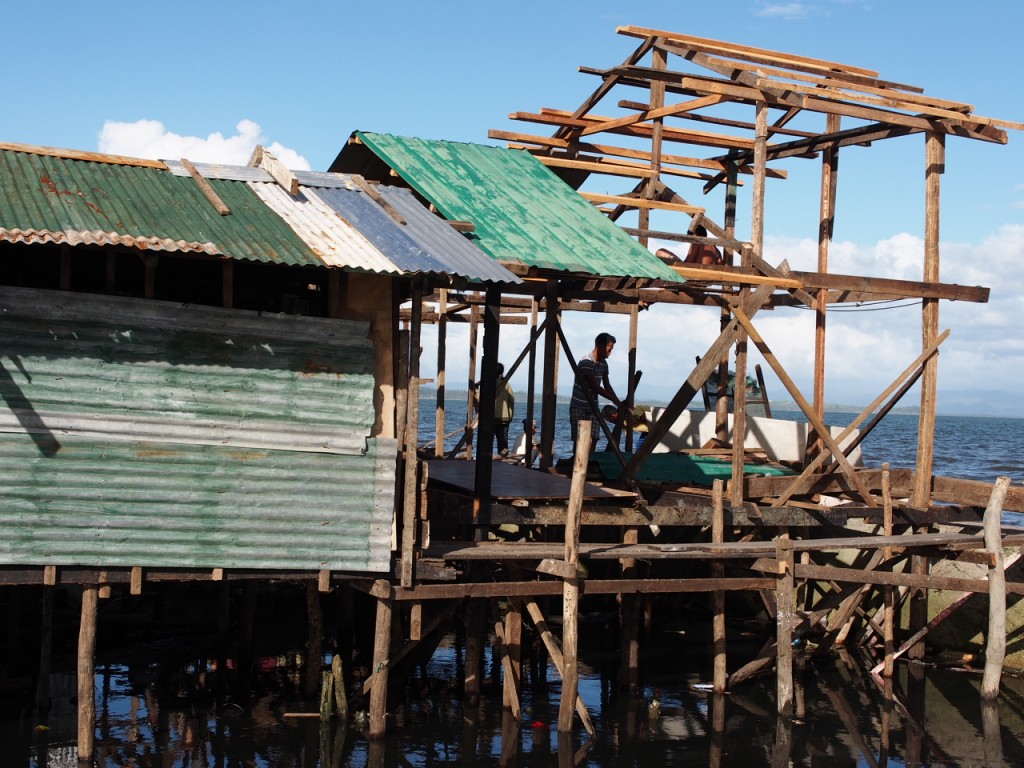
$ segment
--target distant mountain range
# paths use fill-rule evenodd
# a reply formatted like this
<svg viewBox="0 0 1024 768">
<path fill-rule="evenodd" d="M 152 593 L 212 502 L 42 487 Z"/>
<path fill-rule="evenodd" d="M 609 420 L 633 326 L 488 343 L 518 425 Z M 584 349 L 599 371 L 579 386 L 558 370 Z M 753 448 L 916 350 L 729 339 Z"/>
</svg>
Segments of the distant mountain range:
<svg viewBox="0 0 1024 768">
<path fill-rule="evenodd" d="M 938 396 L 937 414 L 948 415 L 1014 418 L 1024 418 L 1024 403 L 1019 396 L 1005 391 L 985 390 L 939 390 Z M 840 404 L 826 404 L 826 411 L 841 413 L 860 413 L 864 406 Z M 920 409 L 917 404 L 917 397 L 909 395 L 905 401 L 915 404 L 893 408 L 893 413 L 916 415 Z M 773 410 L 788 411 L 800 410 L 793 401 L 773 401 L 770 404 Z"/>
</svg>

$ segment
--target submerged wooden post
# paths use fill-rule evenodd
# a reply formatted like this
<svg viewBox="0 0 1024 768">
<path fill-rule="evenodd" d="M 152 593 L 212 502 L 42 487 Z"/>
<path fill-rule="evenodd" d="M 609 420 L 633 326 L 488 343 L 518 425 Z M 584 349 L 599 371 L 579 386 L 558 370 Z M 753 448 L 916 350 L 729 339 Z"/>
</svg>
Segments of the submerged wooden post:
<svg viewBox="0 0 1024 768">
<path fill-rule="evenodd" d="M 727 679 L 725 592 L 717 589 L 712 595 L 713 625 L 713 689 L 715 693 L 721 693 L 725 691 Z M 724 482 L 718 478 L 713 484 L 712 542 L 716 544 L 724 542 Z M 724 564 L 717 558 L 712 564 L 712 577 L 716 580 L 722 579 L 725 574 Z"/>
<path fill-rule="evenodd" d="M 1011 478 L 1003 476 L 997 479 L 984 515 L 984 536 L 986 549 L 992 556 L 988 570 L 989 592 L 989 612 L 988 633 L 986 639 L 985 664 L 981 688 L 981 693 L 983 701 L 993 701 L 998 697 L 1002 668 L 1006 647 L 1006 588 L 1001 530 L 1001 517 L 1003 504 Z"/>
<path fill-rule="evenodd" d="M 393 607 L 390 592 L 390 585 L 387 581 L 381 580 L 375 584 L 383 594 L 377 595 L 377 605 L 372 675 L 373 673 L 373 682 L 370 694 L 369 729 L 370 740 L 382 738 L 386 732 L 387 687 L 388 689 Z"/>
<path fill-rule="evenodd" d="M 563 733 L 572 731 L 573 717 L 578 690 L 578 617 L 579 583 L 574 574 L 563 581 L 563 680 L 559 711 L 558 732 Z M 579 420 L 578 425 L 577 448 L 574 463 L 566 520 L 564 561 L 572 567 L 578 564 L 581 513 L 586 475 L 590 453 L 592 424 L 590 420 Z"/>
<path fill-rule="evenodd" d="M 77 683 L 78 717 L 77 747 L 79 764 L 93 764 L 95 745 L 95 669 L 94 662 L 98 599 L 98 587 L 94 585 L 87 585 L 83 588 L 80 621 L 80 628 L 77 655 Z"/>
<path fill-rule="evenodd" d="M 306 611 L 308 632 L 306 650 L 306 660 L 303 677 L 303 696 L 308 699 L 313 697 L 317 690 L 317 686 L 322 684 L 321 664 L 323 641 L 323 612 L 316 582 L 308 579 L 305 584 Z"/>
<path fill-rule="evenodd" d="M 43 585 L 42 593 L 40 637 L 39 669 L 36 684 L 36 707 L 38 712 L 48 711 L 51 703 L 50 696 L 50 677 L 52 665 L 53 609 L 53 587 Z"/>
<path fill-rule="evenodd" d="M 776 542 L 776 554 L 780 572 L 777 588 L 777 710 L 780 715 L 789 715 L 792 709 L 793 699 L 793 661 L 792 648 L 795 601 L 793 544 L 787 534 L 781 534 Z"/>
<path fill-rule="evenodd" d="M 884 648 L 883 677 L 891 678 L 894 671 L 895 604 L 894 589 L 891 585 L 883 586 L 884 612 L 883 626 L 884 636 Z M 890 466 L 886 462 L 882 466 L 883 527 L 883 534 L 891 537 L 893 530 L 893 509 L 891 491 Z M 883 549 L 883 557 L 887 562 L 892 556 L 892 547 L 886 545 Z"/>
</svg>

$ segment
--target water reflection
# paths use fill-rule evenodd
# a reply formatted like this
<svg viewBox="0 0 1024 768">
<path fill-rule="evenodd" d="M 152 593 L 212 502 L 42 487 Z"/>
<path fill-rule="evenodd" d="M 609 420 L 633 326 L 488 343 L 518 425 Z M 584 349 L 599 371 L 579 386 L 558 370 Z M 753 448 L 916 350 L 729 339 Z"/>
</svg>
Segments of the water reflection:
<svg viewBox="0 0 1024 768">
<path fill-rule="evenodd" d="M 232 768 L 270 767 L 319 768 L 465 765 L 470 766 L 643 766 L 775 766 L 856 765 L 860 766 L 1017 765 L 1024 761 L 1024 687 L 1018 678 L 1004 677 L 1004 692 L 996 706 L 982 707 L 979 693 L 980 675 L 901 662 L 892 681 L 874 678 L 849 656 L 809 662 L 797 669 L 793 717 L 775 717 L 773 676 L 751 680 L 730 693 L 714 695 L 697 683 L 707 679 L 708 665 L 698 656 L 679 652 L 645 660 L 642 698 L 618 697 L 612 667 L 603 656 L 584 660 L 579 689 L 598 730 L 592 739 L 578 724 L 573 734 L 557 733 L 559 687 L 551 670 L 547 686 L 525 673 L 521 719 L 502 709 L 500 676 L 489 666 L 478 706 L 463 706 L 453 676 L 459 663 L 455 645 L 446 642 L 389 707 L 392 727 L 386 740 L 368 741 L 365 714 L 356 711 L 348 723 L 295 716 L 316 706 L 301 700 L 299 670 L 292 664 L 261 665 L 255 694 L 247 702 L 216 700 L 214 665 L 198 662 L 174 669 L 107 665 L 97 676 L 97 766 Z M 0 722 L 0 765 L 55 768 L 74 764 L 75 710 L 67 680 L 54 676 L 55 705 L 43 729 L 27 717 Z M 487 665 L 501 664 L 495 655 Z"/>
</svg>

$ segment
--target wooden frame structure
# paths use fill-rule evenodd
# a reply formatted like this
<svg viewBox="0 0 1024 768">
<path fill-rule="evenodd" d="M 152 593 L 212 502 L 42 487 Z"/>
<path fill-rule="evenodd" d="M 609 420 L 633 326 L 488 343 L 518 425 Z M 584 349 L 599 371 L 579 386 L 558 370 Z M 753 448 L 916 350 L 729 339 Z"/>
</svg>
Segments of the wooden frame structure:
<svg viewBox="0 0 1024 768">
<path fill-rule="evenodd" d="M 706 590 L 715 596 L 715 688 L 721 690 L 774 663 L 778 673 L 780 714 L 792 707 L 792 636 L 816 627 L 825 632 L 824 648 L 845 642 L 855 620 L 863 620 L 858 643 L 883 638 L 888 671 L 894 654 L 892 589 L 910 596 L 913 629 L 925 627 L 924 600 L 929 587 L 987 591 L 984 579 L 954 584 L 929 573 L 929 563 L 944 558 L 986 563 L 995 556 L 975 534 L 936 534 L 935 523 L 978 518 L 993 489 L 984 483 L 932 477 L 938 349 L 948 335 L 938 324 L 939 300 L 988 301 L 988 288 L 941 283 L 939 269 L 940 182 L 947 134 L 1000 144 L 1024 125 L 976 115 L 970 105 L 926 96 L 921 88 L 886 80 L 864 68 L 651 29 L 624 27 L 617 31 L 641 42 L 619 67 L 581 70 L 601 81 L 579 108 L 513 112 L 512 119 L 554 128 L 551 134 L 492 130 L 489 137 L 530 152 L 643 244 L 656 240 L 715 245 L 727 256 L 723 267 L 673 266 L 688 281 L 682 287 L 641 280 L 558 273 L 506 263 L 527 281 L 517 294 L 424 292 L 425 305 L 403 316 L 439 324 L 437 415 L 433 457 L 444 457 L 445 326 L 453 321 L 470 323 L 470 379 L 482 381 L 480 401 L 489 402 L 501 323 L 531 324 L 529 340 L 511 368 L 529 362 L 529 419 L 541 365 L 540 467 L 551 467 L 560 348 L 573 363 L 559 325 L 564 310 L 629 314 L 628 381 L 635 381 L 638 311 L 659 301 L 720 308 L 723 331 L 690 372 L 641 447 L 626 461 L 616 487 L 635 495 L 611 500 L 586 497 L 578 461 L 566 498 L 531 498 L 526 480 L 519 496 L 496 491 L 490 455 L 478 456 L 472 484 L 433 478 L 432 461 L 423 461 L 426 493 L 412 581 L 391 585 L 378 581 L 372 593 L 394 603 L 460 598 L 508 597 L 516 601 L 565 592 L 566 606 L 584 595 L 621 595 L 622 684 L 636 691 L 638 595 Z M 817 434 L 796 477 L 755 478 L 743 475 L 748 453 L 741 438 L 731 442 L 732 478 L 709 490 L 637 483 L 638 472 L 671 425 L 715 372 L 724 377 L 734 355 L 736 380 L 745 379 L 748 344 L 755 344 Z M 921 281 L 834 274 L 828 268 L 841 148 L 914 135 L 924 137 L 925 244 Z M 824 425 L 826 311 L 832 304 L 915 298 L 922 301 L 922 352 L 835 440 Z M 821 163 L 817 271 L 799 272 L 764 261 L 766 182 L 788 175 L 771 164 L 790 157 Z M 846 457 L 919 380 L 921 385 L 917 462 L 913 470 L 856 469 Z M 802 305 L 816 312 L 814 393 L 805 397 L 760 335 L 754 321 L 758 310 Z M 729 590 L 768 590 L 778 636 L 763 655 L 726 678 L 723 595 Z M 565 529 L 565 545 L 482 542 L 480 528 L 504 524 L 565 526 L 615 526 L 622 532 L 618 544 L 579 542 L 580 529 Z M 660 544 L 645 532 L 681 527 L 710 529 L 714 538 Z M 444 542 L 432 534 L 439 519 L 451 517 L 475 531 L 474 542 Z M 480 561 L 507 564 L 523 580 L 485 583 L 472 575 Z M 622 578 L 579 578 L 577 560 L 617 563 Z M 696 184 L 704 195 L 721 188 L 724 197 L 720 219 L 681 190 Z M 738 238 L 738 188 L 750 183 L 749 241 Z M 697 560 L 709 564 L 705 579 L 674 579 L 672 563 Z M 479 422 L 478 446 L 492 443 L 487 413 L 474 420 L 471 406 L 465 434 Z M 999 509 L 1024 509 L 1024 495 L 1018 487 L 998 499 Z M 745 403 L 737 388 L 732 435 L 744 435 Z M 590 177 L 625 187 L 619 195 L 586 191 Z M 497 632 L 504 659 L 516 659 L 516 641 Z M 726 438 L 727 398 L 719 398 L 719 435 Z M 887 601 L 883 607 L 866 599 L 872 584 L 881 587 Z M 476 371 L 478 327 L 484 326 L 482 373 Z M 852 536 L 850 522 L 874 526 L 874 535 Z M 834 556 L 839 550 L 856 552 L 850 568 Z M 597 111 L 610 104 L 627 113 L 616 118 Z M 559 729 L 571 728 L 564 700 Z M 565 669 L 565 687 L 573 692 L 572 670 Z M 516 693 L 507 691 L 506 705 L 515 710 Z M 633 98 L 612 99 L 629 88 Z"/>
</svg>

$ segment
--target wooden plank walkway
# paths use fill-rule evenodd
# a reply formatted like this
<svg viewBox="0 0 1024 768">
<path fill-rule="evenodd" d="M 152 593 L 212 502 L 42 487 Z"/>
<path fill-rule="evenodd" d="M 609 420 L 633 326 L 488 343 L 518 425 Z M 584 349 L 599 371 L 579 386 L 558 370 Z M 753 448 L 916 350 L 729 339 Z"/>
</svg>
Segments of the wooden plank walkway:
<svg viewBox="0 0 1024 768">
<path fill-rule="evenodd" d="M 492 464 L 491 495 L 492 500 L 539 499 L 569 499 L 570 478 L 495 460 Z M 455 459 L 427 461 L 423 463 L 428 479 L 428 487 L 442 487 L 472 496 L 475 483 L 475 462 Z M 637 497 L 635 493 L 587 483 L 584 489 L 584 498 L 588 500 L 616 500 L 628 503 Z"/>
</svg>

